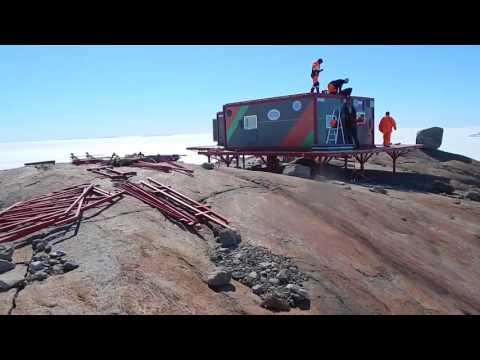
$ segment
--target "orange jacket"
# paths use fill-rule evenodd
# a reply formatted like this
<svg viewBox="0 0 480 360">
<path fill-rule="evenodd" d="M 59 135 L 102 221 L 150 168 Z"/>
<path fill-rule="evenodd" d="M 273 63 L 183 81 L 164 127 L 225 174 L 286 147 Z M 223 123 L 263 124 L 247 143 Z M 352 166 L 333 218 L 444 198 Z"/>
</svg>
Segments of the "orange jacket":
<svg viewBox="0 0 480 360">
<path fill-rule="evenodd" d="M 384 133 L 388 133 L 392 132 L 392 128 L 396 130 L 397 130 L 396 123 L 392 116 L 384 116 L 381 120 L 379 124 L 379 128 L 380 132 Z"/>
</svg>

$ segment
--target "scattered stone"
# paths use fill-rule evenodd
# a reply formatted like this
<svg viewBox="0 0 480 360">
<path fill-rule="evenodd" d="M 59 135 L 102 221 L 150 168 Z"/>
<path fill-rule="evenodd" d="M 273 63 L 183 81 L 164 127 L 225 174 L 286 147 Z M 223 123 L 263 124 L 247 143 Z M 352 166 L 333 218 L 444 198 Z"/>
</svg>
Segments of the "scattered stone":
<svg viewBox="0 0 480 360">
<path fill-rule="evenodd" d="M 46 261 L 50 258 L 49 257 L 47 254 L 43 253 L 37 253 L 32 257 L 32 261 Z"/>
<path fill-rule="evenodd" d="M 51 269 L 51 273 L 55 275 L 59 275 L 64 273 L 64 269 L 62 265 L 60 264 L 56 264 L 58 265 L 54 265 Z"/>
<path fill-rule="evenodd" d="M 59 250 L 52 252 L 49 254 L 51 259 L 52 258 L 54 259 L 59 258 L 64 256 L 67 254 L 63 251 Z"/>
<path fill-rule="evenodd" d="M 466 198 L 473 201 L 480 202 L 480 192 L 473 191 L 469 191 L 465 196 L 465 198 Z"/>
<path fill-rule="evenodd" d="M 52 248 L 50 245 L 47 245 L 44 250 L 45 253 L 49 254 L 51 252 Z"/>
<path fill-rule="evenodd" d="M 0 260 L 0 274 L 2 274 L 9 271 L 13 270 L 15 268 L 15 264 L 9 261 L 5 260 Z"/>
<path fill-rule="evenodd" d="M 29 268 L 29 272 L 31 273 L 35 273 L 44 270 L 47 266 L 44 262 L 40 261 L 34 261 L 30 263 Z"/>
<path fill-rule="evenodd" d="M 246 275 L 242 272 L 238 271 L 234 271 L 233 273 L 232 271 L 232 277 L 233 279 L 238 281 L 239 280 L 244 278 L 245 276 Z"/>
<path fill-rule="evenodd" d="M 458 205 L 462 203 L 461 202 L 460 200 L 456 200 L 455 202 L 454 200 L 454 204 Z"/>
<path fill-rule="evenodd" d="M 222 269 L 218 269 L 208 274 L 207 281 L 208 285 L 212 287 L 219 287 L 224 286 L 230 284 L 232 274 Z"/>
<path fill-rule="evenodd" d="M 48 262 L 49 265 L 52 266 L 56 265 L 60 263 L 58 260 L 54 259 L 49 259 Z"/>
<path fill-rule="evenodd" d="M 253 293 L 257 295 L 261 295 L 265 292 L 264 285 L 262 284 L 256 284 L 258 285 L 254 285 L 252 288 Z"/>
<path fill-rule="evenodd" d="M 425 129 L 418 132 L 416 138 L 416 144 L 423 144 L 425 149 L 437 149 L 441 146 L 443 137 L 443 128 L 437 127 L 433 127 L 431 128 Z"/>
<path fill-rule="evenodd" d="M 241 237 L 238 231 L 230 230 L 230 229 L 220 229 L 217 240 L 221 243 L 223 247 L 234 247 L 238 245 L 241 241 Z"/>
<path fill-rule="evenodd" d="M 269 283 L 275 286 L 279 284 L 280 282 L 280 280 L 276 278 L 271 278 L 267 281 L 269 281 Z"/>
<path fill-rule="evenodd" d="M 347 184 L 345 182 L 337 181 L 333 181 L 332 183 L 337 185 L 341 185 L 342 186 Z"/>
<path fill-rule="evenodd" d="M 373 187 L 369 189 L 372 192 L 378 193 L 386 195 L 388 193 L 386 189 L 380 186 L 373 186 Z"/>
<path fill-rule="evenodd" d="M 200 166 L 203 166 L 201 167 L 207 170 L 213 170 L 214 168 L 214 164 L 210 163 L 204 163 Z"/>
<path fill-rule="evenodd" d="M 264 299 L 262 302 L 261 306 L 270 310 L 277 311 L 289 311 L 290 307 L 290 305 L 288 301 L 279 297 L 277 294 L 268 294 Z"/>
<path fill-rule="evenodd" d="M 38 252 L 41 252 L 45 250 L 45 246 L 46 247 L 44 242 L 42 241 L 41 241 L 37 243 L 34 243 L 34 250 Z"/>
<path fill-rule="evenodd" d="M 46 272 L 47 271 L 38 271 L 30 278 L 33 280 L 42 281 L 46 279 L 47 279 L 48 275 Z"/>
<path fill-rule="evenodd" d="M 443 182 L 438 180 L 434 180 L 432 183 L 432 191 L 438 193 L 454 194 L 455 189 L 453 186 L 448 183 Z"/>
<path fill-rule="evenodd" d="M 70 260 L 68 261 L 67 261 L 63 264 L 64 272 L 68 272 L 76 269 L 80 266 L 77 263 L 71 260 Z"/>
<path fill-rule="evenodd" d="M 22 265 L 18 265 L 12 270 L 0 275 L 0 292 L 4 292 L 9 290 L 13 288 L 23 288 L 25 285 L 25 278 L 24 280 L 26 270 L 26 266 Z"/>
<path fill-rule="evenodd" d="M 288 284 L 286 287 L 290 292 L 296 295 L 298 299 L 303 300 L 309 299 L 309 296 L 307 291 L 297 285 L 293 284 Z"/>
<path fill-rule="evenodd" d="M 269 294 L 273 294 L 278 298 L 283 299 L 288 306 L 297 307 L 301 309 L 308 309 L 308 306 L 300 306 L 299 304 L 303 297 L 300 291 L 300 295 L 287 289 L 286 284 L 293 284 L 302 288 L 303 282 L 307 280 L 307 276 L 299 271 L 298 267 L 294 264 L 292 259 L 284 256 L 273 254 L 266 248 L 249 245 L 243 245 L 242 247 L 230 248 L 225 252 L 219 248 L 215 249 L 211 259 L 217 259 L 216 254 L 221 254 L 222 258 L 220 261 L 213 260 L 217 266 L 221 266 L 226 270 L 231 270 L 233 279 L 240 282 L 245 285 L 252 288 L 252 292 L 263 298 Z"/>
<path fill-rule="evenodd" d="M 344 189 L 347 190 L 352 190 L 351 186 L 345 186 Z"/>
<path fill-rule="evenodd" d="M 283 170 L 283 174 L 290 176 L 292 176 L 310 179 L 311 177 L 311 169 L 310 167 L 298 164 L 290 164 L 285 166 Z"/>
<path fill-rule="evenodd" d="M 286 269 L 283 269 L 279 271 L 276 277 L 278 280 L 280 285 L 281 284 L 286 284 L 288 281 L 288 274 Z"/>
<path fill-rule="evenodd" d="M 15 249 L 14 246 L 0 245 L 0 260 L 12 261 L 13 254 Z"/>
</svg>

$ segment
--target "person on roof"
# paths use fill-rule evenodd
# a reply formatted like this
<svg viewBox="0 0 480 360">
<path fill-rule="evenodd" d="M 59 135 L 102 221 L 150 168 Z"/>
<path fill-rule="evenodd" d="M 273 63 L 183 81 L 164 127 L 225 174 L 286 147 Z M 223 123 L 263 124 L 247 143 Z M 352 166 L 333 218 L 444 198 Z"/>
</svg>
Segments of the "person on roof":
<svg viewBox="0 0 480 360">
<path fill-rule="evenodd" d="M 313 84 L 311 89 L 311 93 L 314 93 L 314 89 L 316 89 L 317 93 L 319 93 L 319 73 L 323 71 L 324 70 L 319 68 L 323 62 L 323 61 L 320 57 L 317 61 L 313 62 L 312 67 L 311 76 Z"/>
<path fill-rule="evenodd" d="M 391 145 L 391 137 L 392 129 L 397 130 L 396 124 L 395 120 L 391 117 L 389 112 L 387 111 L 385 115 L 381 120 L 379 124 L 379 131 L 383 133 L 383 145 L 387 147 Z"/>
<path fill-rule="evenodd" d="M 352 103 L 352 98 L 348 97 L 343 107 L 342 112 L 342 117 L 345 125 L 344 126 L 346 138 L 346 142 L 349 144 L 355 144 L 355 149 L 359 149 L 360 147 L 358 136 L 357 127 L 357 114 L 355 109 Z"/>
<path fill-rule="evenodd" d="M 327 93 L 330 94 L 341 94 L 343 85 L 348 83 L 349 81 L 349 79 L 347 78 L 345 79 L 338 79 L 330 82 L 327 86 Z"/>
</svg>

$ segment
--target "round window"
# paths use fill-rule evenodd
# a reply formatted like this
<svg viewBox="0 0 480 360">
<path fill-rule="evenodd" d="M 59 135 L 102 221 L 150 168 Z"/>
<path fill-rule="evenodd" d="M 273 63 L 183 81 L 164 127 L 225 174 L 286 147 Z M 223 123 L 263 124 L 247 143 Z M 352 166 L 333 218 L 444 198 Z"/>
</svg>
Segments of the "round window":
<svg viewBox="0 0 480 360">
<path fill-rule="evenodd" d="M 228 117 L 232 116 L 232 110 L 228 109 L 227 111 L 227 115 Z"/>
<path fill-rule="evenodd" d="M 267 114 L 267 118 L 272 121 L 278 120 L 280 117 L 280 111 L 276 109 L 271 109 Z"/>
<path fill-rule="evenodd" d="M 292 107 L 294 111 L 298 111 L 301 110 L 302 106 L 302 105 L 301 101 L 297 100 L 292 103 Z"/>
</svg>

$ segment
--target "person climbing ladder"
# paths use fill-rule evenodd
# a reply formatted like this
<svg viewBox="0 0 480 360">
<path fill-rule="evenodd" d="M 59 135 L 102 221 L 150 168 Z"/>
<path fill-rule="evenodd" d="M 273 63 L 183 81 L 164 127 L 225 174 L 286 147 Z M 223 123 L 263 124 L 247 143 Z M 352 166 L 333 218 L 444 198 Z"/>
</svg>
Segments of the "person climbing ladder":
<svg viewBox="0 0 480 360">
<path fill-rule="evenodd" d="M 315 88 L 318 94 L 319 92 L 319 73 L 323 71 L 324 70 L 319 68 L 323 62 L 324 61 L 320 58 L 312 64 L 312 67 L 311 76 L 313 84 L 311 89 L 311 93 L 314 93 Z"/>
</svg>

